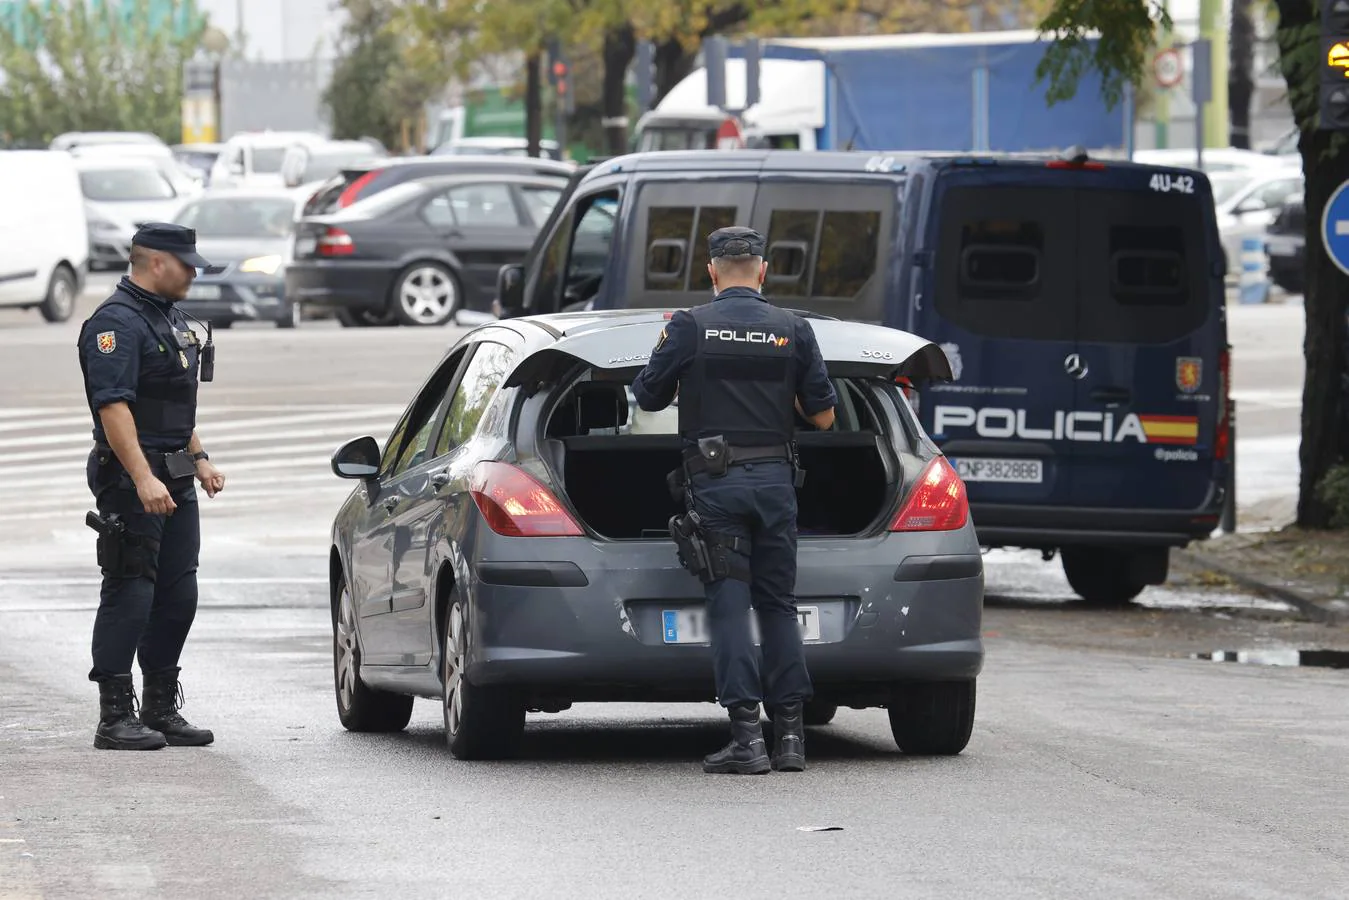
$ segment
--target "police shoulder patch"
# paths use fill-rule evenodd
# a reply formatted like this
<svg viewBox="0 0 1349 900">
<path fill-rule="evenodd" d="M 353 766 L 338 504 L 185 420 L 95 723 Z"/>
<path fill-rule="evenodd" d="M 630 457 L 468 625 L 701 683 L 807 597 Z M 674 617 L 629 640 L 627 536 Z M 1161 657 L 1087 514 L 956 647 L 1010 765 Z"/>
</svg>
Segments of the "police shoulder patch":
<svg viewBox="0 0 1349 900">
<path fill-rule="evenodd" d="M 109 354 L 115 351 L 116 347 L 116 334 L 112 330 L 106 332 L 102 332 L 97 335 L 97 346 L 99 351 L 105 354 Z"/>
</svg>

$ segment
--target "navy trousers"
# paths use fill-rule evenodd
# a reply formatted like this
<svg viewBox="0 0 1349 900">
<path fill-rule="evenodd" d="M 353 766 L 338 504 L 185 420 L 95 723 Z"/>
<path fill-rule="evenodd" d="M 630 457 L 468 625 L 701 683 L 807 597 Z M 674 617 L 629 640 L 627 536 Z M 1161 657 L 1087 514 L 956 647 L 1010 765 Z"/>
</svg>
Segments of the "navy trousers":
<svg viewBox="0 0 1349 900">
<path fill-rule="evenodd" d="M 805 662 L 794 594 L 797 564 L 797 501 L 790 462 L 771 460 L 731 466 L 723 477 L 699 474 L 690 479 L 694 506 L 707 529 L 750 539 L 752 583 L 726 578 L 704 585 L 718 701 L 725 707 L 762 702 L 771 707 L 809 699 L 814 694 Z M 749 619 L 751 607 L 758 617 L 762 662 L 753 642 Z"/>
<path fill-rule="evenodd" d="M 195 617 L 198 600 L 197 574 L 200 543 L 199 505 L 193 477 L 170 479 L 165 471 L 154 472 L 168 486 L 177 508 L 169 516 L 146 514 L 130 477 L 112 455 L 94 450 L 89 459 L 86 476 L 100 514 L 117 513 L 126 524 L 126 532 L 159 541 L 156 578 L 143 575 L 125 578 L 104 576 L 93 631 L 91 680 L 131 672 L 133 660 L 137 658 L 143 673 L 175 668 Z"/>
</svg>

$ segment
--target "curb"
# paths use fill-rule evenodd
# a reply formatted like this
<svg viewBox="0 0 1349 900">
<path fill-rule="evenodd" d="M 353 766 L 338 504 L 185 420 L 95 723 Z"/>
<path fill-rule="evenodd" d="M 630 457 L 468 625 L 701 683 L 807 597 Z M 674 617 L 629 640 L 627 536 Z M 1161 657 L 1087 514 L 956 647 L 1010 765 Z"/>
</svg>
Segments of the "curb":
<svg viewBox="0 0 1349 900">
<path fill-rule="evenodd" d="M 1214 571 L 1245 587 L 1273 597 L 1288 603 L 1309 620 L 1324 624 L 1337 624 L 1343 621 L 1349 621 L 1349 605 L 1342 601 L 1325 601 L 1293 588 L 1231 568 L 1202 554 L 1177 548 L 1172 553 L 1183 563 L 1187 563 L 1192 567 Z"/>
</svg>

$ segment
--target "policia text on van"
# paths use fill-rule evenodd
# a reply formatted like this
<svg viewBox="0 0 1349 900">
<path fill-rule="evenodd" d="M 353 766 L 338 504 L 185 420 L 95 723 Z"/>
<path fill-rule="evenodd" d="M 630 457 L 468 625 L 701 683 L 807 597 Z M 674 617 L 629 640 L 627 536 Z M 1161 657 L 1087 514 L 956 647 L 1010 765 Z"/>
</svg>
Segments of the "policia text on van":
<svg viewBox="0 0 1349 900">
<path fill-rule="evenodd" d="M 763 292 L 782 307 L 901 328 L 942 344 L 956 379 L 917 387 L 919 419 L 965 479 L 980 540 L 983 544 L 1059 551 L 1074 591 L 1094 602 L 1124 603 L 1167 576 L 1170 549 L 1210 535 L 1220 518 L 1231 451 L 1222 256 L 1209 182 L 1201 173 L 1074 156 L 1063 159 L 772 151 L 634 153 L 578 170 L 523 265 L 502 268 L 496 301 L 503 316 L 578 309 L 691 307 L 709 297 L 705 236 L 717 228 L 743 223 L 767 235 L 769 271 Z"/>
</svg>

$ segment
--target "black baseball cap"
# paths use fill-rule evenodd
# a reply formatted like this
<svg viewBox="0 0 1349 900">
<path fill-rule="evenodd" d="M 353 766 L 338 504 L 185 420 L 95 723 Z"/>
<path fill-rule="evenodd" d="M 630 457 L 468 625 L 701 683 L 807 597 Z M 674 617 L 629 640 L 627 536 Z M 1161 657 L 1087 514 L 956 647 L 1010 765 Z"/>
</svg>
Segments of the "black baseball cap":
<svg viewBox="0 0 1349 900">
<path fill-rule="evenodd" d="M 766 243 L 763 236 L 753 229 L 741 226 L 733 226 L 716 230 L 708 236 L 709 258 L 730 257 L 763 257 Z"/>
<path fill-rule="evenodd" d="M 139 227 L 132 240 L 132 244 L 172 254 L 185 264 L 197 269 L 212 269 L 212 265 L 196 252 L 196 233 L 194 229 L 170 223 L 149 222 Z"/>
</svg>

